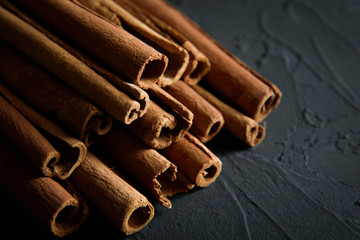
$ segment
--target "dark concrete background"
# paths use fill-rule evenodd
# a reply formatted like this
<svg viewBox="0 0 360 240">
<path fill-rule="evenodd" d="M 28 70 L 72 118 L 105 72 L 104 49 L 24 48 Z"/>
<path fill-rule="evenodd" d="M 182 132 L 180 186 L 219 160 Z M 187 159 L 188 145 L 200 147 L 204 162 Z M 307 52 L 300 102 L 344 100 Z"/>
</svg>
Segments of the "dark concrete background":
<svg viewBox="0 0 360 240">
<path fill-rule="evenodd" d="M 207 188 L 172 197 L 173 209 L 165 209 L 153 201 L 157 215 L 143 230 L 129 237 L 124 237 L 96 210 L 92 212 L 88 221 L 79 232 L 65 239 L 164 239 L 360 239 L 360 64 L 360 0 L 307 0 L 299 1 L 277 0 L 172 0 L 171 2 L 192 19 L 226 48 L 279 87 L 283 93 L 283 98 L 278 109 L 274 110 L 267 119 L 267 131 L 265 139 L 258 147 L 247 149 L 236 139 L 224 131 L 207 145 L 223 162 L 223 170 L 217 181 Z M 12 198 L 2 197 L 3 211 L 11 209 L 14 214 L 2 214 L 8 221 L 2 225 L 4 232 L 13 234 L 12 238 L 25 237 L 51 238 L 26 211 L 14 203 Z"/>
</svg>

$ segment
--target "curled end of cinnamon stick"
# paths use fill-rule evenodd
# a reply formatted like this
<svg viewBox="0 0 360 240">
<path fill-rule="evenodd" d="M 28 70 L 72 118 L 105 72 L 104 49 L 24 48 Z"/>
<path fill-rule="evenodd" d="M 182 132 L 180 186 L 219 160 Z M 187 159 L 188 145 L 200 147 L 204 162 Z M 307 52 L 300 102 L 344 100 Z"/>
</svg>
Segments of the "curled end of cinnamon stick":
<svg viewBox="0 0 360 240">
<path fill-rule="evenodd" d="M 272 90 L 272 93 L 267 96 L 267 98 L 264 98 L 262 104 L 260 105 L 259 106 L 260 109 L 253 115 L 253 119 L 258 122 L 260 122 L 266 118 L 270 113 L 270 112 L 278 106 L 280 102 L 281 97 L 281 93 L 276 93 L 276 92 Z"/>
<path fill-rule="evenodd" d="M 41 172 L 44 173 L 45 176 L 52 176 L 56 175 L 54 170 L 54 166 L 59 163 L 60 159 L 60 153 L 57 151 L 52 151 L 51 153 L 50 151 L 44 160 L 42 160 L 42 164 L 40 168 Z"/>
<path fill-rule="evenodd" d="M 255 123 L 251 124 L 250 122 L 250 124 L 246 126 L 246 133 L 245 131 L 246 136 L 245 137 L 246 141 L 245 141 L 249 146 L 253 147 L 261 143 L 263 140 L 265 136 L 265 127 L 264 127 L 259 124 Z"/>
<path fill-rule="evenodd" d="M 216 180 L 220 173 L 222 168 L 222 163 L 219 158 L 212 153 L 207 147 L 194 136 L 189 133 L 184 136 L 184 140 L 189 144 L 193 145 L 194 147 L 192 151 L 194 152 L 191 156 L 196 156 L 192 161 L 197 161 L 200 167 L 195 177 L 194 181 L 197 186 L 202 187 L 207 187 Z M 195 150 L 197 153 L 195 154 Z M 186 145 L 183 146 L 186 147 Z"/>
<path fill-rule="evenodd" d="M 202 170 L 199 173 L 195 181 L 197 186 L 202 187 L 206 187 L 213 183 L 219 175 L 221 171 L 222 165 L 221 161 L 215 161 L 212 163 L 206 164 L 204 165 Z"/>
<path fill-rule="evenodd" d="M 163 77 L 168 64 L 168 58 L 164 55 L 159 53 L 159 54 L 152 56 L 144 63 L 139 72 L 136 80 L 134 83 L 143 89 L 147 89 L 151 87 L 155 83 L 160 83 L 160 79 Z"/>
<path fill-rule="evenodd" d="M 88 218 L 89 210 L 87 204 L 85 200 L 74 188 L 68 181 L 62 183 L 66 189 L 70 194 L 73 198 L 69 199 L 62 204 L 53 215 L 53 217 L 50 223 L 50 229 L 55 235 L 59 237 L 63 237 L 75 232 L 79 229 Z"/>
<path fill-rule="evenodd" d="M 162 150 L 162 152 L 166 158 L 167 158 L 172 162 L 195 184 L 200 187 L 207 187 L 216 180 L 220 173 L 222 167 L 222 163 L 219 158 L 214 155 L 201 141 L 188 132 L 182 139 L 167 148 Z"/>
<path fill-rule="evenodd" d="M 184 82 L 185 82 L 191 86 L 193 86 L 197 84 L 210 70 L 210 66 L 211 66 L 209 59 L 201 52 L 190 42 L 189 41 L 185 41 L 182 46 L 188 51 L 190 58 L 189 62 L 188 67 L 183 75 L 183 78 Z"/>
<path fill-rule="evenodd" d="M 61 156 L 59 161 L 55 164 L 48 163 L 47 166 L 53 173 L 49 175 L 54 175 L 60 179 L 64 180 L 68 178 L 73 172 L 84 160 L 87 153 L 87 149 L 85 145 L 81 142 L 74 139 L 74 140 L 69 139 L 67 142 L 60 143 L 60 141 L 57 141 L 56 146 L 61 150 Z"/>
<path fill-rule="evenodd" d="M 201 142 L 205 143 L 209 141 L 215 137 L 220 131 L 222 128 L 224 124 L 224 120 L 222 117 L 218 119 L 213 119 L 214 121 L 210 124 L 209 124 L 205 134 L 204 136 L 200 136 L 198 137 Z"/>
<path fill-rule="evenodd" d="M 167 208 L 172 208 L 172 204 L 169 198 L 167 197 L 171 197 L 178 193 L 186 192 L 193 188 L 194 186 L 186 176 L 179 170 L 177 168 L 174 164 L 169 164 L 169 167 L 157 176 L 153 181 L 154 185 L 155 195 L 158 199 L 161 205 Z"/>
<path fill-rule="evenodd" d="M 125 216 L 125 220 L 123 224 L 122 230 L 126 235 L 130 235 L 140 230 L 144 227 L 153 219 L 154 215 L 154 207 L 147 201 L 145 202 L 144 202 L 140 205 L 135 205 L 133 209 L 129 210 L 128 214 Z"/>
<path fill-rule="evenodd" d="M 84 136 L 80 139 L 86 144 L 84 145 L 89 146 L 93 144 L 99 136 L 103 135 L 109 131 L 112 125 L 112 117 L 105 113 L 101 112 L 97 112 L 92 115 L 91 114 L 85 124 L 86 128 L 81 136 Z"/>
</svg>

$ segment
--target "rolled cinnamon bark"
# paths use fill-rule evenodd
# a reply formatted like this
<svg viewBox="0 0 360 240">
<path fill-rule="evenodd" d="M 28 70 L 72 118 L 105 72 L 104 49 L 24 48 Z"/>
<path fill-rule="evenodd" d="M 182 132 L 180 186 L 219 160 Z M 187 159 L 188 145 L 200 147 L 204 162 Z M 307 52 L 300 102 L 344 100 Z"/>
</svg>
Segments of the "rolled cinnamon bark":
<svg viewBox="0 0 360 240">
<path fill-rule="evenodd" d="M 60 157 L 60 153 L 51 145 L 43 135 L 39 133 L 35 127 L 26 119 L 10 104 L 2 97 L 0 95 L 0 131 L 4 133 L 14 144 L 19 147 L 32 162 L 47 176 L 52 176 L 55 174 L 53 171 L 51 166 L 59 161 Z"/>
<path fill-rule="evenodd" d="M 154 216 L 154 208 L 147 198 L 130 185 L 113 171 L 93 154 L 89 152 L 86 159 L 71 177 L 71 181 L 89 200 L 93 202 L 110 221 L 122 232 L 128 235 L 132 234 L 140 230 L 150 222 Z"/>
<path fill-rule="evenodd" d="M 193 89 L 183 81 L 179 81 L 169 86 L 164 89 L 171 95 L 187 107 L 194 115 L 193 123 L 190 130 L 201 142 L 205 143 L 211 140 L 222 128 L 224 124 L 224 119 L 222 115 L 218 110 L 202 97 Z"/>
<path fill-rule="evenodd" d="M 163 76 L 163 77 L 158 84 L 161 86 L 167 86 L 179 80 L 182 76 L 187 67 L 189 60 L 189 54 L 184 48 L 162 36 L 143 23 L 115 2 L 110 0 L 80 0 L 79 2 L 83 4 L 107 19 L 135 36 L 165 55 L 168 59 L 168 64 Z"/>
<path fill-rule="evenodd" d="M 180 192 L 186 192 L 194 186 L 183 174 L 176 166 L 169 161 L 154 149 L 142 143 L 136 136 L 126 129 L 114 123 L 114 125 L 108 134 L 101 136 L 98 142 L 95 143 L 102 151 L 107 153 L 109 157 L 109 161 L 114 160 L 120 167 L 120 171 L 123 171 L 144 187 L 149 193 L 164 206 L 171 209 L 171 202 L 168 198 Z"/>
<path fill-rule="evenodd" d="M 181 33 L 209 58 L 211 65 L 211 69 L 205 78 L 206 82 L 239 108 L 247 115 L 257 121 L 261 121 L 270 113 L 272 109 L 276 108 L 280 102 L 281 94 L 280 90 L 273 84 L 261 76 L 226 50 L 218 43 L 187 17 L 164 0 L 132 0 L 136 4 L 162 20 Z M 119 0 L 123 2 L 128 0 Z"/>
<path fill-rule="evenodd" d="M 94 14 L 75 1 L 69 0 L 63 1 L 41 0 L 30 3 L 29 1 L 17 0 L 14 3 L 23 8 L 34 16 L 41 20 L 45 24 L 62 36 L 70 41 L 80 49 L 91 54 L 101 61 L 105 63 L 112 69 L 122 76 L 127 78 L 142 88 L 146 89 L 160 79 L 164 72 L 167 66 L 167 58 L 165 56 L 124 30 Z"/>
<path fill-rule="evenodd" d="M 194 90 L 198 92 L 201 96 L 218 109 L 222 114 L 225 120 L 224 128 L 233 134 L 238 138 L 244 143 L 252 147 L 257 145 L 262 142 L 265 136 L 265 127 L 262 126 L 257 122 L 253 119 L 246 116 L 240 112 L 225 103 L 209 92 L 200 86 L 198 84 L 197 86 L 193 86 Z"/>
<path fill-rule="evenodd" d="M 76 168 L 84 161 L 87 150 L 86 146 L 80 141 L 76 139 L 64 131 L 58 126 L 41 115 L 30 107 L 7 89 L 0 83 L 0 94 L 6 98 L 0 98 L 1 105 L 0 118 L 1 125 L 0 130 L 35 164 L 45 176 L 54 177 L 61 179 L 65 179 L 69 177 Z"/>
<path fill-rule="evenodd" d="M 139 118 L 129 125 L 128 125 L 132 132 L 140 138 L 146 144 L 156 149 L 162 149 L 179 140 L 191 127 L 193 120 L 193 113 L 181 103 L 161 88 L 156 86 L 154 86 L 148 90 L 152 100 L 150 102 L 148 110 L 143 117 Z"/>
<path fill-rule="evenodd" d="M 0 6 L 0 24 L 2 31 L 0 31 L 0 38 L 4 39 L 9 44 L 20 50 L 40 65 L 47 69 L 76 90 L 95 103 L 116 119 L 127 124 L 129 124 L 138 117 L 143 115 L 146 110 L 146 102 L 139 103 L 139 101 L 133 99 L 126 94 L 115 87 L 86 64 L 75 57 L 58 44 L 54 42 L 45 35 L 9 11 Z M 6 3 L 7 8 L 10 3 L 1 1 L 2 4 Z"/>
<path fill-rule="evenodd" d="M 66 181 L 62 181 L 63 186 L 58 182 L 51 178 L 42 176 L 18 149 L 12 145 L 1 133 L 0 138 L 0 151 L 2 155 L 2 159 L 0 162 L 0 184 L 3 186 L 42 223 L 55 235 L 59 237 L 63 237 L 75 232 L 81 227 L 88 217 L 88 209 L 87 204 L 80 194 Z"/>
<path fill-rule="evenodd" d="M 129 12 L 144 23 L 163 36 L 172 41 L 175 42 L 184 48 L 189 54 L 190 60 L 185 72 L 183 74 L 182 79 L 190 85 L 196 84 L 209 72 L 210 68 L 210 63 L 208 58 L 201 52 L 189 41 L 181 34 L 173 28 L 163 21 L 153 15 L 148 13 L 143 9 L 139 7 L 131 1 L 123 0 L 114 0 L 116 3 Z"/>
<path fill-rule="evenodd" d="M 222 163 L 219 158 L 214 155 L 204 144 L 199 141 L 196 137 L 189 133 L 187 133 L 182 139 L 166 148 L 160 151 L 165 157 L 176 165 L 179 169 L 183 171 L 185 175 L 199 187 L 207 187 L 216 180 L 220 173 L 222 167 Z"/>
<path fill-rule="evenodd" d="M 96 139 L 98 135 L 104 134 L 110 129 L 112 121 L 111 117 L 77 92 L 71 89 L 49 72 L 34 62 L 23 54 L 4 42 L 0 41 L 0 81 L 4 82 L 17 96 L 21 97 L 29 103 L 33 104 L 41 112 L 54 122 L 63 127 L 76 138 L 84 142 L 86 146 L 90 146 Z"/>
</svg>

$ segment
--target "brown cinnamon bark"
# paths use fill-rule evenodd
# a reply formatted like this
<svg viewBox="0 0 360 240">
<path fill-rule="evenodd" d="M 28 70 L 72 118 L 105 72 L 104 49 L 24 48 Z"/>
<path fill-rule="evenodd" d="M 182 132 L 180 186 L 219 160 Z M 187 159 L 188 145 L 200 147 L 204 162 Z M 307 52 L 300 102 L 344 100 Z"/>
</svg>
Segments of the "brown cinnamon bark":
<svg viewBox="0 0 360 240">
<path fill-rule="evenodd" d="M 132 2 L 127 0 L 115 0 L 116 3 L 125 9 L 137 18 L 157 32 L 168 39 L 175 42 L 183 47 L 189 53 L 190 59 L 187 68 L 182 77 L 183 80 L 190 85 L 195 85 L 209 72 L 210 68 L 210 63 L 208 58 L 201 52 L 189 41 L 181 34 L 165 22 L 161 20 L 153 15 L 148 13 L 138 6 Z"/>
<path fill-rule="evenodd" d="M 221 171 L 222 163 L 219 158 L 214 155 L 209 149 L 194 136 L 189 133 L 187 133 L 182 139 L 161 151 L 164 156 L 176 165 L 177 165 L 179 169 L 183 171 L 185 175 L 199 187 L 207 187 L 216 180 L 219 175 Z"/>
<path fill-rule="evenodd" d="M 218 43 L 208 35 L 198 26 L 183 14 L 177 10 L 164 0 L 134 0 L 133 2 L 144 9 L 162 20 L 181 33 L 209 58 L 211 65 L 211 69 L 204 80 L 244 112 L 247 115 L 257 121 L 261 121 L 270 113 L 272 109 L 276 108 L 280 102 L 281 94 L 280 90 L 273 84 L 261 76 L 241 61 L 227 51 Z"/>
<path fill-rule="evenodd" d="M 189 60 L 189 55 L 186 50 L 174 42 L 169 40 L 153 30 L 136 18 L 121 6 L 110 0 L 80 0 L 79 2 L 102 16 L 135 36 L 165 55 L 169 59 L 168 64 L 163 76 L 158 84 L 161 86 L 167 86 L 179 80 L 182 76 L 187 67 Z"/>
<path fill-rule="evenodd" d="M 130 109 L 127 116 L 124 120 L 127 124 L 131 122 L 138 117 L 141 117 L 146 111 L 149 98 L 147 93 L 139 87 L 132 83 L 130 83 L 124 80 L 117 75 L 112 73 L 105 65 L 91 57 L 85 52 L 81 52 L 72 46 L 68 44 L 58 37 L 53 34 L 32 18 L 31 18 L 18 8 L 9 2 L 7 1 L 1 0 L 0 3 L 4 5 L 8 9 L 18 17 L 35 28 L 57 44 L 59 45 L 76 58 L 83 62 L 85 64 L 92 69 L 98 74 L 114 85 L 117 89 L 128 95 L 129 99 L 133 99 L 139 103 L 139 107 L 137 106 L 132 109 L 129 106 Z"/>
<path fill-rule="evenodd" d="M 120 167 L 120 171 L 124 171 L 128 174 L 146 189 L 157 200 L 164 206 L 171 209 L 171 202 L 168 198 L 180 192 L 186 192 L 194 186 L 183 174 L 176 166 L 169 161 L 154 149 L 144 144 L 132 133 L 126 129 L 116 124 L 114 125 L 108 134 L 102 136 L 96 144 L 98 146 L 109 155 L 109 161 L 114 160 Z"/>
<path fill-rule="evenodd" d="M 53 75 L 34 62 L 23 54 L 7 44 L 0 41 L 0 81 L 4 82 L 17 96 L 21 97 L 29 103 L 33 104 L 41 112 L 59 125 L 63 127 L 75 137 L 84 142 L 86 146 L 90 146 L 97 138 L 98 135 L 103 135 L 110 129 L 112 121 L 111 117 L 88 100 L 67 86 Z"/>
<path fill-rule="evenodd" d="M 46 176 L 50 176 L 55 175 L 51 167 L 52 164 L 58 162 L 60 157 L 60 153 L 48 142 L 46 138 L 39 133 L 32 124 L 28 121 L 14 108 L 2 97 L 0 95 L 0 131 L 4 133 L 13 143 L 21 149 L 25 154 Z"/>
<path fill-rule="evenodd" d="M 205 143 L 209 141 L 218 134 L 218 133 L 222 128 L 224 124 L 224 120 L 222 115 L 218 110 L 202 97 L 193 89 L 183 81 L 179 81 L 165 88 L 166 91 L 175 98 L 187 107 L 194 115 L 193 123 L 190 130 L 201 142 Z"/>
<path fill-rule="evenodd" d="M 40 65 L 47 69 L 76 90 L 95 103 L 116 119 L 127 124 L 129 124 L 138 117 L 143 115 L 146 110 L 147 101 L 139 103 L 138 99 L 134 100 L 129 96 L 115 87 L 86 64 L 75 57 L 58 44 L 54 42 L 45 35 L 4 8 L 0 6 L 0 24 L 2 31 L 0 31 L 0 37 L 10 44 L 24 53 Z M 133 89 L 133 94 L 144 94 Z"/>
<path fill-rule="evenodd" d="M 132 131 L 135 134 L 146 144 L 156 149 L 161 149 L 166 147 L 182 138 L 192 125 L 193 119 L 193 113 L 181 103 L 161 88 L 156 86 L 155 86 L 148 90 L 152 100 L 150 102 L 149 107 L 144 116 L 136 120 L 128 126 Z"/>
<path fill-rule="evenodd" d="M 80 141 L 76 139 L 64 131 L 58 126 L 44 117 L 34 110 L 3 86 L 0 83 L 0 93 L 1 99 L 0 122 L 2 123 L 0 129 L 16 146 L 21 149 L 24 153 L 40 170 L 45 176 L 56 177 L 62 179 L 68 178 L 77 167 L 84 161 L 87 150 L 86 146 Z"/>
<path fill-rule="evenodd" d="M 240 112 L 228 105 L 206 90 L 198 85 L 197 86 L 193 86 L 194 90 L 198 92 L 201 96 L 218 109 L 222 114 L 225 120 L 224 128 L 226 129 L 240 139 L 241 141 L 250 146 L 255 146 L 262 142 L 265 136 L 265 127 L 262 126 L 257 122 L 253 119 L 246 116 Z"/>
<path fill-rule="evenodd" d="M 122 232 L 128 235 L 132 234 L 140 230 L 150 222 L 154 216 L 154 208 L 147 198 L 130 185 L 93 154 L 89 152 L 86 159 L 70 178 L 73 184 L 90 200 L 94 203 L 109 220 Z"/>
<path fill-rule="evenodd" d="M 27 160 L 25 156 L 1 134 L 0 137 L 0 151 L 2 155 L 2 159 L 0 162 L 0 184 L 3 186 L 42 223 L 55 235 L 59 237 L 63 237 L 76 231 L 81 227 L 88 217 L 88 208 L 86 202 L 78 192 L 66 181 L 61 182 L 66 186 L 63 186 L 53 179 L 48 177 L 41 176 L 31 163 Z"/>
<path fill-rule="evenodd" d="M 72 0 L 60 1 L 42 0 L 34 2 L 19 0 L 13 2 L 27 11 L 40 20 L 55 31 L 60 35 L 67 39 L 84 51 L 89 53 L 105 63 L 112 69 L 136 84 L 145 89 L 158 81 L 165 71 L 167 64 L 167 59 L 166 57 L 124 30 L 98 16 L 87 10 L 84 6 Z"/>
</svg>

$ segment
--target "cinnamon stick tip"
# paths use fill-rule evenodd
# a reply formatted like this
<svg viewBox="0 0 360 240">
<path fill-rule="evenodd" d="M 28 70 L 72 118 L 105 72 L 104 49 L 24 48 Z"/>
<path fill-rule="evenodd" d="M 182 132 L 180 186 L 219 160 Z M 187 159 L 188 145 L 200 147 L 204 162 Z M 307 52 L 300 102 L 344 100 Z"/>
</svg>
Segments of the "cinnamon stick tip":
<svg viewBox="0 0 360 240">
<path fill-rule="evenodd" d="M 93 114 L 95 115 L 89 117 L 87 121 L 86 128 L 82 134 L 81 140 L 84 142 L 87 147 L 92 145 L 97 139 L 98 137 L 107 133 L 111 128 L 112 124 L 112 120 L 113 120 L 111 116 L 105 113 L 102 113 L 98 114 Z"/>
<path fill-rule="evenodd" d="M 217 157 L 215 160 L 204 165 L 202 170 L 201 170 L 197 176 L 195 181 L 197 186 L 202 187 L 206 187 L 208 186 L 215 181 L 220 174 L 222 167 L 222 163 Z"/>
<path fill-rule="evenodd" d="M 262 105 L 260 105 L 260 109 L 253 117 L 255 121 L 260 122 L 266 118 L 273 109 L 277 108 L 280 103 L 281 97 L 282 97 L 282 93 L 280 92 L 274 92 L 273 90 L 272 94 L 265 98 Z"/>
<path fill-rule="evenodd" d="M 158 55 L 152 56 L 143 64 L 143 65 L 138 74 L 135 84 L 144 89 L 148 89 L 149 88 L 156 83 L 157 84 L 161 84 L 160 80 L 161 80 L 164 74 L 168 64 L 168 59 L 165 55 L 161 54 L 156 54 Z"/>
<path fill-rule="evenodd" d="M 47 167 L 53 171 L 53 175 L 62 180 L 64 180 L 70 177 L 71 175 L 75 170 L 85 159 L 87 152 L 87 148 L 83 142 L 78 141 L 70 147 L 65 157 L 61 157 L 60 161 L 56 164 L 52 164 L 49 162 Z"/>
<path fill-rule="evenodd" d="M 64 237 L 77 231 L 83 224 L 88 218 L 89 212 L 88 207 L 84 199 L 70 199 L 62 204 L 54 214 L 51 222 L 50 223 L 50 228 L 53 234 L 58 237 Z M 76 197 L 80 197 L 78 194 Z"/>
<path fill-rule="evenodd" d="M 148 202 L 146 202 L 138 206 L 131 211 L 129 211 L 128 216 L 127 214 L 126 219 L 123 224 L 122 231 L 125 235 L 130 235 L 140 230 L 144 227 L 153 219 L 154 215 L 154 207 Z"/>
<path fill-rule="evenodd" d="M 203 143 L 207 143 L 217 135 L 223 127 L 225 122 L 223 117 L 221 116 L 223 115 L 218 115 L 220 116 L 216 119 L 210 124 L 209 125 L 204 135 L 202 136 L 197 136 L 199 140 Z"/>
<path fill-rule="evenodd" d="M 259 124 L 252 126 L 248 125 L 246 131 L 246 142 L 249 146 L 253 147 L 261 143 L 263 140 L 265 136 L 265 126 L 266 125 L 262 126 Z"/>
</svg>

